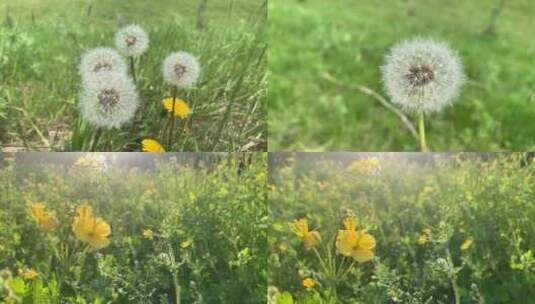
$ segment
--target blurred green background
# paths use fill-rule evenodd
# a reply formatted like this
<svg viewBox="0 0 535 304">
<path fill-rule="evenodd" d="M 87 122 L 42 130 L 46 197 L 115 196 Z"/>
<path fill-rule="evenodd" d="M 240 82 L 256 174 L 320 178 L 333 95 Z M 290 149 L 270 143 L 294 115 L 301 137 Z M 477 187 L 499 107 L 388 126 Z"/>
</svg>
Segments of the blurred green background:
<svg viewBox="0 0 535 304">
<path fill-rule="evenodd" d="M 390 48 L 401 40 L 417 36 L 432 37 L 448 42 L 452 48 L 459 51 L 469 80 L 453 106 L 428 118 L 428 143 L 433 151 L 471 151 L 534 150 L 535 145 L 535 71 L 533 67 L 535 55 L 535 29 L 532 21 L 535 14 L 535 2 L 528 0 L 505 0 L 500 10 L 501 0 L 426 0 L 332 0 L 327 2 L 320 0 L 270 0 L 269 5 L 269 21 L 270 50 L 268 67 L 270 75 L 269 94 L 269 151 L 291 150 L 418 151 L 418 144 L 397 117 L 382 106 L 379 102 L 355 89 L 357 85 L 365 86 L 385 96 L 379 68 Z M 485 32 L 495 11 L 499 12 L 493 31 Z"/>
</svg>

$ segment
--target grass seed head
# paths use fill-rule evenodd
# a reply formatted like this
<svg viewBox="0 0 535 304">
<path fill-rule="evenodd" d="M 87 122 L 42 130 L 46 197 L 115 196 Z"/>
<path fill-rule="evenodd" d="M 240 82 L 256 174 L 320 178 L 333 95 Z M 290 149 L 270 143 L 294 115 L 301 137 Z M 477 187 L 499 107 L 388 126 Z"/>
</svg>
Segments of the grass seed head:
<svg viewBox="0 0 535 304">
<path fill-rule="evenodd" d="M 457 96 L 460 88 L 465 80 L 461 61 L 457 53 L 451 50 L 446 44 L 432 40 L 419 38 L 402 42 L 395 46 L 386 57 L 385 64 L 381 67 L 385 88 L 393 103 L 399 105 L 405 110 L 411 112 L 437 112 L 450 105 Z"/>
<path fill-rule="evenodd" d="M 196 83 L 200 74 L 200 65 L 196 57 L 186 52 L 178 52 L 170 54 L 164 61 L 163 66 L 163 75 L 166 82 L 176 86 L 180 89 L 187 89 L 193 87 Z"/>
<path fill-rule="evenodd" d="M 122 28 L 116 33 L 115 40 L 117 49 L 122 53 L 127 56 L 140 56 L 148 49 L 149 45 L 149 38 L 147 33 L 140 27 L 133 24 Z"/>
<path fill-rule="evenodd" d="M 94 77 L 85 83 L 80 98 L 80 107 L 83 117 L 93 124 L 99 127 L 112 128 L 117 128 L 132 119 L 137 108 L 138 104 L 138 95 L 136 91 L 135 86 L 130 78 L 124 74 L 122 74 L 107 72 L 109 73 L 99 73 L 98 77 Z"/>
<path fill-rule="evenodd" d="M 125 61 L 121 55 L 116 51 L 110 48 L 103 47 L 99 47 L 88 51 L 82 56 L 81 62 L 79 66 L 79 73 L 84 81 L 91 78 L 96 74 L 103 72 L 111 72 L 123 74 L 126 74 L 127 70 L 127 65 Z"/>
</svg>

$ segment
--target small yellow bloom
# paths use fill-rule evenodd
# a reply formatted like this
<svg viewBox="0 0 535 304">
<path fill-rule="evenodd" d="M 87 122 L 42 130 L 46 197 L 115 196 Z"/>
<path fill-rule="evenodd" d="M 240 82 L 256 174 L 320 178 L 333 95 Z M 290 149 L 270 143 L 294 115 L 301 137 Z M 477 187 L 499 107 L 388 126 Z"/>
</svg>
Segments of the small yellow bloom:
<svg viewBox="0 0 535 304">
<path fill-rule="evenodd" d="M 110 244 L 108 237 L 111 233 L 111 227 L 100 217 L 97 218 L 93 216 L 92 209 L 88 204 L 82 204 L 76 208 L 77 215 L 74 219 L 72 226 L 72 229 L 78 239 L 91 245 L 95 249 L 100 249 L 106 247 Z"/>
<path fill-rule="evenodd" d="M 37 278 L 39 274 L 38 273 L 36 270 L 32 269 L 25 269 L 27 270 L 20 271 L 20 275 L 21 275 L 23 279 L 28 280 L 33 280 Z"/>
<path fill-rule="evenodd" d="M 349 165 L 347 169 L 350 171 L 357 173 L 362 173 L 368 175 L 375 175 L 380 173 L 381 169 L 381 167 L 379 159 L 375 157 L 371 157 L 369 158 L 359 159 L 353 162 Z"/>
<path fill-rule="evenodd" d="M 142 233 L 142 235 L 145 239 L 152 240 L 154 235 L 152 230 L 150 229 L 144 229 Z"/>
<path fill-rule="evenodd" d="M 422 233 L 427 235 L 430 236 L 431 234 L 431 229 L 427 228 L 426 228 L 422 230 Z"/>
<path fill-rule="evenodd" d="M 32 203 L 28 205 L 27 210 L 28 214 L 35 220 L 39 227 L 43 232 L 48 232 L 52 230 L 56 227 L 57 223 L 57 219 L 54 212 L 49 212 L 45 211 L 45 205 L 41 203 Z"/>
<path fill-rule="evenodd" d="M 321 237 L 318 231 L 309 231 L 308 222 L 309 221 L 305 218 L 294 221 L 293 226 L 293 230 L 296 235 L 302 239 L 306 248 L 310 249 L 314 247 L 321 241 Z"/>
<path fill-rule="evenodd" d="M 188 104 L 184 101 L 180 99 L 176 98 L 174 101 L 175 107 L 174 111 L 174 115 L 179 118 L 184 119 L 188 117 L 190 113 L 190 110 Z M 165 98 L 162 102 L 165 109 L 169 112 L 173 111 L 173 98 L 169 97 L 171 98 Z"/>
<path fill-rule="evenodd" d="M 357 262 L 362 263 L 372 260 L 374 256 L 374 249 L 376 245 L 376 239 L 365 230 L 356 230 L 358 222 L 356 218 L 352 217 L 348 217 L 343 222 L 345 229 L 339 230 L 337 235 L 336 246 L 339 253 L 345 256 L 354 258 Z"/>
<path fill-rule="evenodd" d="M 423 190 L 423 193 L 427 194 L 431 194 L 437 192 L 437 188 L 430 186 L 425 186 Z"/>
<path fill-rule="evenodd" d="M 466 239 L 460 247 L 461 250 L 464 251 L 470 249 L 473 243 L 473 239 L 469 238 L 470 239 Z"/>
<path fill-rule="evenodd" d="M 279 250 L 282 252 L 286 252 L 289 248 L 289 246 L 287 242 L 284 241 L 280 243 L 279 246 Z"/>
<path fill-rule="evenodd" d="M 180 247 L 184 249 L 184 248 L 188 248 L 189 247 L 193 244 L 193 240 L 192 239 L 188 239 L 186 240 L 182 242 L 181 241 Z"/>
<path fill-rule="evenodd" d="M 423 233 L 418 237 L 417 242 L 420 245 L 425 245 L 428 241 L 429 240 L 429 236 L 427 234 Z"/>
<path fill-rule="evenodd" d="M 146 139 L 142 140 L 142 150 L 145 152 L 161 153 L 165 152 L 165 150 L 163 146 L 157 141 L 153 139 Z"/>
<path fill-rule="evenodd" d="M 316 281 L 314 279 L 310 278 L 305 278 L 302 282 L 303 286 L 307 289 L 311 289 L 315 287 L 316 283 Z"/>
</svg>

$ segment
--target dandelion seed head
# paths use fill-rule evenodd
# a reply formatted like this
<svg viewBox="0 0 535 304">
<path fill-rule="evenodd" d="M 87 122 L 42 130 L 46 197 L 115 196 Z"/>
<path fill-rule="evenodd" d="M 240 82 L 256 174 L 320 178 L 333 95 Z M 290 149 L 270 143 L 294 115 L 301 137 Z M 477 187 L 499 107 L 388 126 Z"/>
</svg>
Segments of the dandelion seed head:
<svg viewBox="0 0 535 304">
<path fill-rule="evenodd" d="M 140 27 L 133 24 L 122 28 L 116 33 L 115 40 L 117 49 L 122 53 L 128 56 L 138 56 L 143 54 L 147 50 L 149 45 L 149 41 L 148 34 Z"/>
<path fill-rule="evenodd" d="M 112 128 L 118 128 L 123 124 L 131 120 L 133 117 L 138 105 L 138 95 L 132 80 L 123 74 L 109 73 L 102 73 L 86 82 L 80 95 L 80 100 L 79 104 L 83 117 L 93 124 L 99 127 Z"/>
<path fill-rule="evenodd" d="M 385 88 L 393 103 L 399 105 L 405 110 L 411 112 L 437 112 L 453 102 L 465 80 L 462 64 L 459 56 L 444 43 L 426 39 L 416 39 L 402 42 L 395 46 L 386 57 L 385 64 L 381 67 Z"/>
<path fill-rule="evenodd" d="M 79 66 L 79 72 L 82 77 L 84 81 L 92 76 L 101 72 L 127 73 L 127 65 L 122 56 L 116 51 L 110 48 L 103 47 L 99 47 L 88 51 L 82 56 L 81 62 Z"/>
<path fill-rule="evenodd" d="M 163 74 L 165 81 L 173 85 L 175 85 L 180 89 L 185 89 L 190 88 L 196 84 L 200 74 L 200 65 L 196 57 L 186 52 L 177 52 L 171 54 L 164 60 L 163 67 Z"/>
</svg>

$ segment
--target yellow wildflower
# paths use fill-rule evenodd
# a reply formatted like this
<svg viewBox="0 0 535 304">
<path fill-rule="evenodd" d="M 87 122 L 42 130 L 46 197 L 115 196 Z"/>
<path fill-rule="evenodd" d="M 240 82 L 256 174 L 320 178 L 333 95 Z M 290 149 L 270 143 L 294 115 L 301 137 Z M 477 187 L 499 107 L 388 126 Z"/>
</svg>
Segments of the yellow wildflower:
<svg viewBox="0 0 535 304">
<path fill-rule="evenodd" d="M 345 229 L 338 231 L 336 246 L 340 254 L 354 258 L 357 262 L 362 263 L 372 260 L 374 256 L 374 249 L 376 245 L 376 239 L 365 230 L 357 230 L 357 219 L 353 217 L 348 217 L 343 222 Z"/>
<path fill-rule="evenodd" d="M 473 239 L 469 238 L 470 239 L 466 239 L 460 247 L 461 250 L 464 251 L 470 249 L 470 247 L 471 247 L 473 243 Z"/>
<path fill-rule="evenodd" d="M 316 283 L 316 281 L 314 279 L 310 278 L 305 278 L 302 282 L 303 286 L 307 289 L 311 289 L 315 287 Z"/>
<path fill-rule="evenodd" d="M 437 188 L 430 186 L 425 186 L 423 190 L 423 193 L 427 194 L 431 194 L 437 192 Z"/>
<path fill-rule="evenodd" d="M 188 248 L 189 247 L 193 244 L 193 240 L 192 239 L 188 239 L 186 240 L 182 242 L 181 241 L 180 247 L 184 249 L 184 248 Z"/>
<path fill-rule="evenodd" d="M 28 214 L 35 220 L 39 227 L 43 232 L 48 232 L 52 230 L 56 227 L 57 223 L 57 219 L 54 212 L 49 212 L 45 211 L 45 205 L 41 203 L 32 203 L 28 205 L 27 210 Z"/>
<path fill-rule="evenodd" d="M 190 115 L 190 110 L 188 104 L 184 101 L 180 99 L 176 98 L 174 100 L 175 107 L 174 112 L 174 116 L 178 117 L 182 119 L 186 118 Z M 162 102 L 165 109 L 169 112 L 173 111 L 173 98 L 169 97 L 171 98 L 165 98 Z"/>
<path fill-rule="evenodd" d="M 111 227 L 100 217 L 97 218 L 93 216 L 92 209 L 88 204 L 82 204 L 76 208 L 77 215 L 74 219 L 72 226 L 72 229 L 78 239 L 91 245 L 95 249 L 100 249 L 108 246 L 110 242 L 108 237 L 111 233 Z"/>
<path fill-rule="evenodd" d="M 370 158 L 359 159 L 353 162 L 349 165 L 348 170 L 354 172 L 358 173 L 362 173 L 370 175 L 374 174 L 378 174 L 381 170 L 380 162 L 378 158 L 374 157 L 370 157 Z"/>
<path fill-rule="evenodd" d="M 310 249 L 314 247 L 321 241 L 321 237 L 318 231 L 309 231 L 308 222 L 309 221 L 305 218 L 294 221 L 293 226 L 294 233 L 303 240 L 304 244 L 307 249 Z"/>
<path fill-rule="evenodd" d="M 154 235 L 152 230 L 150 229 L 144 229 L 142 233 L 143 238 L 150 240 L 152 240 Z"/>
<path fill-rule="evenodd" d="M 23 279 L 28 280 L 33 280 L 37 278 L 39 274 L 38 273 L 36 270 L 32 269 L 25 269 L 27 270 L 20 271 L 20 275 L 21 275 Z"/>
<path fill-rule="evenodd" d="M 163 146 L 157 141 L 153 139 L 146 139 L 142 140 L 142 150 L 145 152 L 161 153 L 165 152 L 165 150 Z"/>
<path fill-rule="evenodd" d="M 424 245 L 428 242 L 429 238 L 430 237 L 426 234 L 423 233 L 418 237 L 417 242 L 419 245 Z"/>
</svg>

